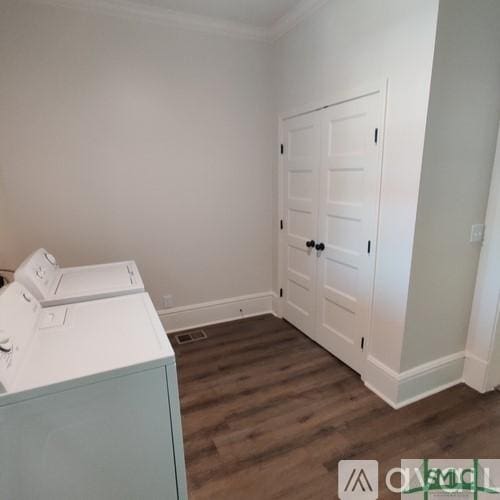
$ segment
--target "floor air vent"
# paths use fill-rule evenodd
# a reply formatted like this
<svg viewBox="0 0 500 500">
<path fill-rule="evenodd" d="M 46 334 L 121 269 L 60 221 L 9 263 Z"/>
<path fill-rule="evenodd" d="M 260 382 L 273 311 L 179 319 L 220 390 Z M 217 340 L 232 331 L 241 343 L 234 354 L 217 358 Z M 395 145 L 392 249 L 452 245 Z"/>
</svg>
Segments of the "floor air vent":
<svg viewBox="0 0 500 500">
<path fill-rule="evenodd" d="M 204 330 L 199 330 L 189 333 L 185 333 L 177 335 L 175 337 L 178 344 L 185 344 L 194 342 L 207 339 L 207 335 Z"/>
</svg>

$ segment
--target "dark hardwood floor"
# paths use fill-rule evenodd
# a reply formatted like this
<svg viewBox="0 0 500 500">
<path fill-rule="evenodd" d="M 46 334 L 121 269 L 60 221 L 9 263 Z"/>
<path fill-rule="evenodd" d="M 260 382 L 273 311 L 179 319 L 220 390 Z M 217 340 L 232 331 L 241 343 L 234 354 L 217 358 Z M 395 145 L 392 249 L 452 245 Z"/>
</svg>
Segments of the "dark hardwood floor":
<svg viewBox="0 0 500 500">
<path fill-rule="evenodd" d="M 337 498 L 337 463 L 343 459 L 377 459 L 380 464 L 380 498 L 400 498 L 382 487 L 386 470 L 399 464 L 401 458 L 500 458 L 500 392 L 480 395 L 463 384 L 399 410 L 395 411 L 365 387 L 358 375 L 284 321 L 269 315 L 203 328 L 208 335 L 208 340 L 178 346 L 172 337 L 178 365 L 186 460 L 190 499 L 239 500 L 295 499 L 320 500 Z"/>
</svg>

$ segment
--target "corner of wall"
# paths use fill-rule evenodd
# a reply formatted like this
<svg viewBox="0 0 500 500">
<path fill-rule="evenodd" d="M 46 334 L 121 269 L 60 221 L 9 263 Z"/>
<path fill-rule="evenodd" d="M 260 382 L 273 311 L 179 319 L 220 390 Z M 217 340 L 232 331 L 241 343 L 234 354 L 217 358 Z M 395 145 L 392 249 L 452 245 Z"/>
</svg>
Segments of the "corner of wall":
<svg viewBox="0 0 500 500">
<path fill-rule="evenodd" d="M 402 372 L 398 373 L 388 367 L 372 356 L 368 356 L 366 370 L 364 378 L 365 385 L 394 408 L 398 409 L 429 396 L 463 382 L 463 373 L 465 357 L 465 352 L 458 352 Z"/>
<path fill-rule="evenodd" d="M 488 391 L 487 386 L 487 380 L 488 362 L 467 351 L 465 360 L 463 376 L 464 382 L 470 387 L 481 393 L 484 393 Z"/>
</svg>

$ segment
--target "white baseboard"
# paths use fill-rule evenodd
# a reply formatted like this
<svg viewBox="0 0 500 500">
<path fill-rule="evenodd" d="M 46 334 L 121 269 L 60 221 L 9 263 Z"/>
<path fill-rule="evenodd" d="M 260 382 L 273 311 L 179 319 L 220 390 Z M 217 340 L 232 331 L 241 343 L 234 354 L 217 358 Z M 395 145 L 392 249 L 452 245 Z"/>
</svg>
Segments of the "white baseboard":
<svg viewBox="0 0 500 500">
<path fill-rule="evenodd" d="M 399 374 L 373 356 L 368 354 L 363 379 L 366 386 L 390 405 L 395 408 L 398 400 L 399 386 Z"/>
<path fill-rule="evenodd" d="M 365 385 L 394 408 L 398 409 L 424 398 L 463 382 L 463 376 L 465 356 L 465 352 L 458 352 L 418 366 L 400 373 L 399 374 L 370 354 L 367 359 L 367 365 L 364 378 Z"/>
<path fill-rule="evenodd" d="M 462 351 L 421 365 L 399 374 L 370 354 L 367 359 L 364 380 L 366 386 L 394 408 L 398 409 L 464 381 L 464 361 L 470 374 L 466 382 L 472 387 L 482 392 L 477 381 L 481 380 L 482 360 L 468 356 Z M 247 295 L 157 311 L 167 333 L 171 333 L 263 314 L 273 314 L 281 318 L 282 301 L 276 293 L 269 292 Z"/>
<path fill-rule="evenodd" d="M 487 376 L 488 362 L 467 351 L 465 355 L 464 375 L 463 377 L 465 383 L 474 389 L 482 393 L 494 388 L 487 388 Z"/>
<path fill-rule="evenodd" d="M 163 325 L 167 333 L 172 333 L 180 331 L 234 320 L 269 313 L 273 313 L 273 292 L 268 292 L 242 296 L 168 309 L 160 310 L 158 312 Z"/>
</svg>

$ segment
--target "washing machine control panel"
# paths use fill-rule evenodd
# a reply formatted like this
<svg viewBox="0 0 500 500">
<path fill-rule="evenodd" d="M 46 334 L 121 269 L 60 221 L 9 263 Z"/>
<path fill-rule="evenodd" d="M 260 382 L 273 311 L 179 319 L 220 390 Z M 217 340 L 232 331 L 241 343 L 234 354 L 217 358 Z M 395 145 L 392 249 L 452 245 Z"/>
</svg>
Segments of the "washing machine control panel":
<svg viewBox="0 0 500 500">
<path fill-rule="evenodd" d="M 0 394 L 9 391 L 12 387 L 15 376 L 33 339 L 38 316 L 41 310 L 41 306 L 34 296 L 20 283 L 15 282 L 3 288 L 0 297 Z"/>
<path fill-rule="evenodd" d="M 21 283 L 31 291 L 35 295 L 38 300 L 45 300 L 49 295 L 54 282 L 57 278 L 58 268 L 59 267 L 54 256 L 43 248 L 35 252 L 22 263 L 16 271 L 15 275 L 15 279 Z"/>
<path fill-rule="evenodd" d="M 5 336 L 5 332 L 0 330 L 0 373 L 8 373 L 12 369 L 14 353 L 14 345 L 11 339 Z M 0 394 L 6 392 L 6 388 L 4 384 L 0 380 Z"/>
</svg>

